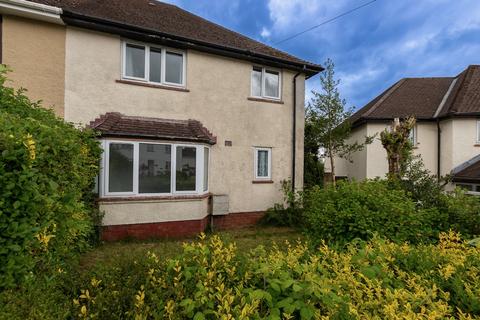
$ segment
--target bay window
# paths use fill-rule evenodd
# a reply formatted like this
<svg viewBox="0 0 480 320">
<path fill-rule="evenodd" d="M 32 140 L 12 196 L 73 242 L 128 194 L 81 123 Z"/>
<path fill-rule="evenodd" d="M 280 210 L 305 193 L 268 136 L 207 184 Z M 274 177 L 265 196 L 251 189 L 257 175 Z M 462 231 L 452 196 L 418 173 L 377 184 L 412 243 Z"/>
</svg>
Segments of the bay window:
<svg viewBox="0 0 480 320">
<path fill-rule="evenodd" d="M 251 96 L 256 97 L 274 99 L 280 99 L 280 95 L 281 81 L 280 72 L 269 68 L 254 66 L 252 70 L 251 77 Z"/>
<path fill-rule="evenodd" d="M 208 192 L 208 168 L 209 148 L 203 145 L 175 144 L 148 142 L 104 140 L 103 145 L 104 150 L 103 161 L 101 196 L 137 196 L 183 194 L 195 194 Z"/>
<path fill-rule="evenodd" d="M 123 65 L 122 78 L 146 82 L 156 84 L 163 84 L 177 86 L 185 86 L 185 53 L 179 50 L 169 49 L 158 46 L 153 46 L 135 43 L 123 42 Z"/>
</svg>

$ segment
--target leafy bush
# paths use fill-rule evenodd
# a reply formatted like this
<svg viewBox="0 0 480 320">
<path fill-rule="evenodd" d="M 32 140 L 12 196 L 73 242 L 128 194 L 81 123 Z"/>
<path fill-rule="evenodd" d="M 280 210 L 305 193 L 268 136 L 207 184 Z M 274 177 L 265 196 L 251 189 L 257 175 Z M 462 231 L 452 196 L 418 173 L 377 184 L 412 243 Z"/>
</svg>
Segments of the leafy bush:
<svg viewBox="0 0 480 320">
<path fill-rule="evenodd" d="M 319 242 L 323 239 L 327 241 L 340 242 L 347 242 L 356 238 L 368 239 L 375 233 L 396 241 L 410 241 L 415 242 L 421 239 L 430 238 L 433 234 L 428 220 L 433 213 L 428 210 L 417 210 L 415 204 L 406 194 L 403 190 L 392 190 L 386 181 L 371 180 L 362 182 L 339 182 L 338 187 L 314 188 L 306 193 L 304 201 L 304 214 L 307 234 L 312 238 L 314 242 Z"/>
<path fill-rule="evenodd" d="M 438 245 L 421 245 L 397 244 L 375 236 L 371 241 L 353 243 L 338 251 L 323 243 L 314 251 L 303 243 L 287 243 L 267 249 L 260 246 L 245 257 L 237 253 L 235 244 L 223 242 L 217 235 L 207 238 L 202 234 L 200 241 L 184 244 L 183 253 L 175 259 L 163 259 L 150 253 L 142 260 L 131 260 L 108 269 L 99 268 L 82 277 L 68 277 L 76 283 L 64 285 L 65 298 L 56 302 L 49 315 L 47 307 L 21 314 L 20 308 L 23 297 L 11 292 L 10 305 L 0 311 L 0 317 L 16 318 L 20 314 L 26 318 L 39 318 L 132 319 L 330 319 L 446 319 L 450 318 L 467 319 L 480 316 L 480 248 L 467 246 L 456 233 L 441 233 Z M 48 298 L 34 298 L 52 304 L 52 297 L 61 298 L 58 293 Z"/>
<path fill-rule="evenodd" d="M 292 192 L 292 182 L 284 179 L 281 183 L 282 187 L 281 192 L 282 190 L 284 196 L 283 203 L 276 203 L 273 207 L 268 209 L 260 222 L 265 225 L 282 226 L 294 227 L 297 228 L 303 225 L 303 192 Z"/>
<path fill-rule="evenodd" d="M 6 87 L 5 67 L 1 67 L 0 72 L 0 256 L 0 288 L 13 286 L 24 280 L 25 276 L 35 269 L 37 273 L 61 262 L 66 256 L 73 255 L 86 247 L 92 234 L 95 211 L 93 207 L 92 194 L 94 179 L 98 171 L 100 149 L 92 131 L 78 129 L 74 126 L 56 117 L 53 112 L 42 108 L 40 104 L 29 100 L 22 90 L 16 90 Z"/>
</svg>

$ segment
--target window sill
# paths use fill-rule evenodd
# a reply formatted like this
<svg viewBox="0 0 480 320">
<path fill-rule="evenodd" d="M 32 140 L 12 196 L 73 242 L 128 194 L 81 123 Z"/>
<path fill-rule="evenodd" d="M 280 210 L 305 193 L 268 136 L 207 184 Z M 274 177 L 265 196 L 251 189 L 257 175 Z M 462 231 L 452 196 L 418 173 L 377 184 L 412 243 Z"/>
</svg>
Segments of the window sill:
<svg viewBox="0 0 480 320">
<path fill-rule="evenodd" d="M 126 202 L 138 202 L 161 201 L 170 201 L 193 200 L 200 200 L 208 198 L 211 196 L 211 193 L 204 193 L 206 194 L 192 195 L 179 195 L 157 196 L 130 196 L 108 197 L 98 198 L 97 201 L 99 203 Z"/>
<path fill-rule="evenodd" d="M 131 80 L 127 80 L 121 79 L 123 80 L 116 80 L 114 81 L 118 83 L 127 84 L 141 86 L 153 88 L 170 90 L 184 92 L 189 92 L 191 91 L 187 89 L 182 87 L 176 87 L 159 84 L 155 84 L 151 83 L 137 81 Z"/>
<path fill-rule="evenodd" d="M 474 144 L 474 147 L 480 147 L 480 142 L 479 144 L 478 142 Z"/>
<path fill-rule="evenodd" d="M 277 104 L 284 104 L 284 102 L 280 100 L 271 99 L 267 98 L 253 97 L 248 97 L 247 99 L 251 101 L 262 102 L 272 103 Z"/>
<path fill-rule="evenodd" d="M 272 180 L 254 180 L 253 179 L 252 184 L 272 184 L 275 182 Z"/>
</svg>

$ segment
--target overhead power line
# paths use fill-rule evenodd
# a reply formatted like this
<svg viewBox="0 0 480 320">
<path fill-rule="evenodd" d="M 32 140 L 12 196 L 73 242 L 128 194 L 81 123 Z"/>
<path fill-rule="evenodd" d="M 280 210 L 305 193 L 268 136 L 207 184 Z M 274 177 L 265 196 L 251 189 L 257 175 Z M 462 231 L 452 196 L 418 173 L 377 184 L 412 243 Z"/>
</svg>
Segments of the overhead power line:
<svg viewBox="0 0 480 320">
<path fill-rule="evenodd" d="M 329 23 L 333 21 L 349 14 L 371 4 L 378 0 L 373 0 L 371 1 L 370 1 L 343 13 L 327 20 L 317 25 L 311 27 L 305 30 L 298 33 L 292 35 L 282 40 L 275 43 L 273 45 L 277 45 L 285 42 L 301 35 L 312 30 Z"/>
</svg>

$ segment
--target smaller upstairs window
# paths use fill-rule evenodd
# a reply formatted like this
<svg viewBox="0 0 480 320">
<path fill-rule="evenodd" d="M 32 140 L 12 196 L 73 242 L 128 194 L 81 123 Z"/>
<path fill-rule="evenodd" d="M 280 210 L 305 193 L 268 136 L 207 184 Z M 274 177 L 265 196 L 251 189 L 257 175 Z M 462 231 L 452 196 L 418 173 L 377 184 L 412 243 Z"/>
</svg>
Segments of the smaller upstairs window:
<svg viewBox="0 0 480 320">
<path fill-rule="evenodd" d="M 479 144 L 480 144 L 480 120 L 477 120 L 476 125 L 477 130 L 476 131 L 476 143 Z"/>
<path fill-rule="evenodd" d="M 263 67 L 253 66 L 251 77 L 251 96 L 256 97 L 274 99 L 280 99 L 281 77 L 279 71 Z"/>
</svg>

